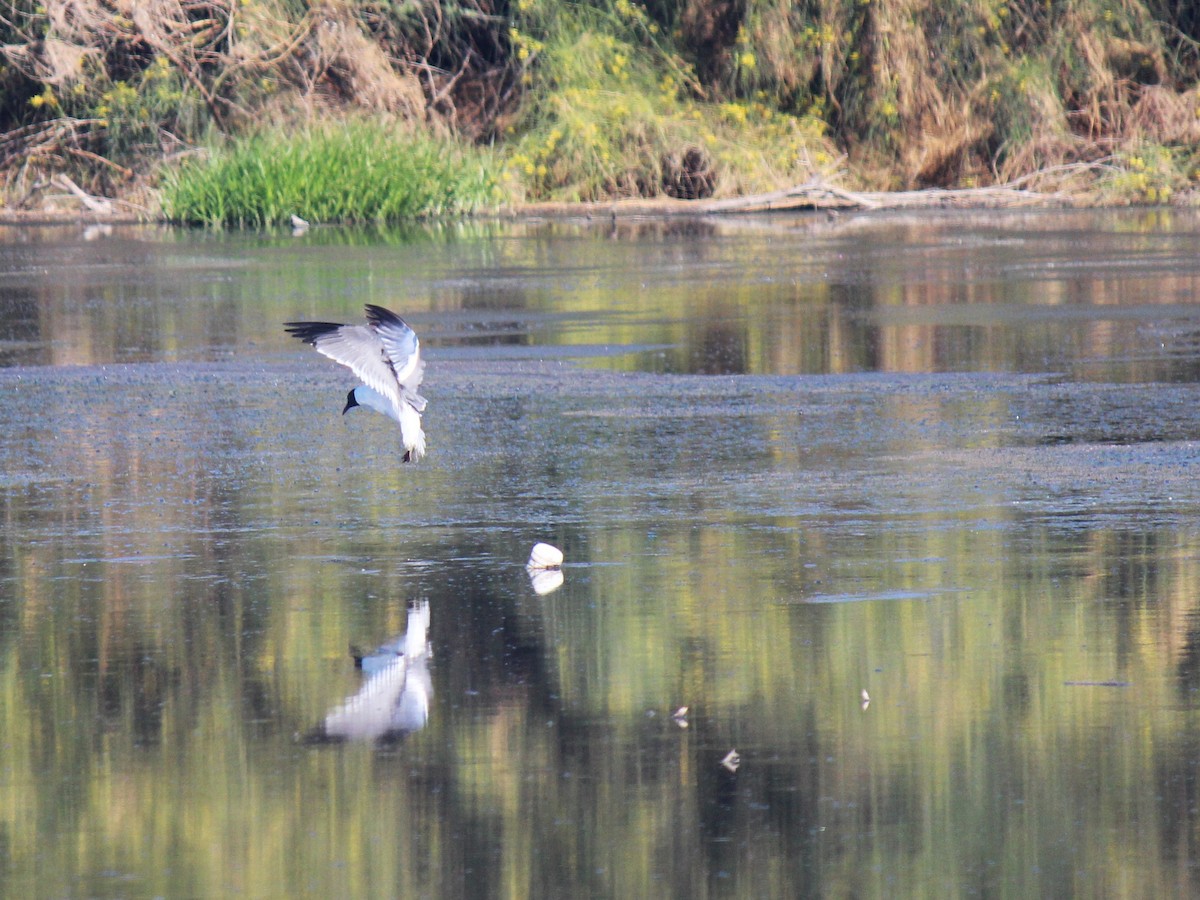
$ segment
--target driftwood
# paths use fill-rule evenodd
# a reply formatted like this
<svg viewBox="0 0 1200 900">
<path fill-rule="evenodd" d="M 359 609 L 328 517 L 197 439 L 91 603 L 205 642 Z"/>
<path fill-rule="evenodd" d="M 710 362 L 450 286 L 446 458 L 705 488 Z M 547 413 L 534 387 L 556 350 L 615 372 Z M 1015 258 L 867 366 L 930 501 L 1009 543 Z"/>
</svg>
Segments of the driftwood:
<svg viewBox="0 0 1200 900">
<path fill-rule="evenodd" d="M 703 201 L 697 205 L 703 213 L 743 213 L 798 209 L 847 209 L 870 210 L 927 207 L 976 206 L 1003 207 L 1042 205 L 1067 202 L 1068 195 L 1059 192 L 1045 193 L 1009 185 L 958 189 L 932 189 L 892 192 L 856 192 L 821 182 L 809 182 L 795 187 L 769 193 L 723 200 Z"/>
<path fill-rule="evenodd" d="M 58 173 L 52 179 L 53 183 L 65 189 L 79 200 L 86 208 L 95 213 L 102 216 L 112 215 L 114 211 L 114 206 L 112 201 L 106 198 L 94 196 L 81 189 L 74 181 L 64 174 Z"/>
<path fill-rule="evenodd" d="M 769 193 L 717 200 L 679 200 L 670 198 L 638 199 L 575 203 L 533 203 L 505 209 L 504 214 L 510 216 L 582 217 L 696 216 L 757 213 L 770 211 L 807 210 L 823 210 L 831 213 L 846 210 L 882 210 L 912 208 L 1052 206 L 1071 203 L 1072 195 L 1062 192 L 1042 192 L 1010 187 L 995 187 L 960 189 L 934 189 L 900 192 L 855 192 L 827 185 L 807 184 Z"/>
<path fill-rule="evenodd" d="M 983 208 L 1061 206 L 1078 202 L 1084 197 L 1079 192 L 1065 189 L 1064 185 L 1073 178 L 1086 177 L 1114 168 L 1112 158 L 1061 165 L 1028 174 L 1009 182 L 992 186 L 956 189 L 928 189 L 909 191 L 852 191 L 820 179 L 772 192 L 726 199 L 678 200 L 668 198 L 619 200 L 607 202 L 531 204 L 508 210 L 510 215 L 612 217 L 647 216 L 696 216 L 794 210 L 884 210 L 918 208 Z M 1049 182 L 1058 186 L 1055 190 L 1034 190 L 1029 185 Z"/>
</svg>

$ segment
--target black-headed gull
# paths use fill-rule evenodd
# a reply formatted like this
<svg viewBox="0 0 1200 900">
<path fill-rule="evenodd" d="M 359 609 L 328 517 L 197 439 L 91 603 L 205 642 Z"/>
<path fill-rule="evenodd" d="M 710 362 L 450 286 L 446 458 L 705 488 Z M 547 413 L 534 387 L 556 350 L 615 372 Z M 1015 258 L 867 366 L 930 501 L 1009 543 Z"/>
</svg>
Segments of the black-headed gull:
<svg viewBox="0 0 1200 900">
<path fill-rule="evenodd" d="M 367 325 L 355 325 L 321 322 L 287 322 L 284 327 L 288 333 L 314 346 L 318 352 L 351 369 L 365 383 L 349 391 L 343 414 L 356 406 L 364 406 L 389 416 L 400 425 L 405 462 L 419 460 L 425 453 L 425 436 L 421 426 L 421 415 L 428 401 L 416 392 L 422 380 L 424 366 L 417 336 L 404 320 L 386 308 L 374 305 L 366 305 Z"/>
</svg>

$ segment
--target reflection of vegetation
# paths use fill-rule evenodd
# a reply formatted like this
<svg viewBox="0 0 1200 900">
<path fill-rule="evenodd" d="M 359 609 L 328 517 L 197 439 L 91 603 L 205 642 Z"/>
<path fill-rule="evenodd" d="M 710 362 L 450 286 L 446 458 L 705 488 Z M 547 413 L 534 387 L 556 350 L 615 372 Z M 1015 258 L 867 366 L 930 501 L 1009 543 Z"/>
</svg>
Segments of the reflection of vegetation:
<svg viewBox="0 0 1200 900">
<path fill-rule="evenodd" d="M 277 334 L 279 321 L 316 316 L 358 316 L 364 302 L 384 304 L 438 325 L 422 332 L 431 350 L 505 340 L 537 356 L 546 345 L 589 366 L 670 373 L 820 374 L 877 371 L 1059 371 L 1067 364 L 1114 381 L 1189 381 L 1195 376 L 1193 331 L 1184 320 L 1154 327 L 1161 335 L 1159 352 L 1145 353 L 1145 329 L 1172 313 L 1169 304 L 1198 290 L 1197 276 L 1184 270 L 1163 274 L 1152 297 L 1145 297 L 1141 277 L 1107 264 L 1118 255 L 1161 254 L 1162 232 L 1173 224 L 1161 215 L 1124 216 L 1095 238 L 1097 257 L 1068 275 L 1029 256 L 1030 241 L 1051 253 L 1072 244 L 1073 214 L 996 220 L 998 232 L 964 245 L 959 220 L 878 219 L 843 231 L 807 219 L 784 237 L 726 223 L 628 223 L 617 227 L 475 221 L 394 228 L 314 228 L 298 238 L 279 233 L 199 236 L 158 230 L 118 230 L 119 241 L 61 243 L 61 230 L 27 230 L 23 239 L 53 244 L 54 267 L 19 271 L 9 289 L 15 311 L 10 342 L 0 347 L 4 361 L 78 364 L 208 358 Z M 133 270 L 145 302 L 131 302 L 127 280 Z M 925 247 L 920 260 L 901 259 L 905 242 Z M 1134 289 L 1145 301 L 1137 307 L 1122 302 Z M 963 273 L 964 282 L 946 278 L 948 266 Z M 382 256 L 368 249 L 381 243 L 393 249 Z M 998 279 L 1013 266 L 1023 277 Z M 588 264 L 580 266 L 578 251 L 586 246 Z M 466 274 L 448 279 L 449 268 Z"/>
<path fill-rule="evenodd" d="M 1164 786 L 1190 779 L 1176 666 L 1185 664 L 1200 567 L 1198 536 L 1152 511 L 1137 531 L 1084 496 L 1081 517 L 1054 516 L 1088 479 L 1069 464 L 1042 470 L 1031 455 L 1004 458 L 995 423 L 1013 420 L 1003 403 L 983 404 L 970 388 L 924 392 L 844 380 L 810 385 L 798 419 L 794 379 L 744 379 L 731 408 L 729 381 L 557 373 L 554 392 L 530 392 L 510 376 L 442 373 L 440 464 L 389 469 L 330 411 L 309 429 L 281 410 L 326 395 L 324 377 L 271 366 L 253 398 L 216 367 L 176 372 L 168 395 L 154 393 L 167 366 L 133 367 L 97 387 L 94 369 L 42 371 L 37 396 L 16 393 L 5 413 L 35 429 L 6 431 L 5 459 L 27 450 L 0 497 L 6 630 L 0 648 L 0 716 L 7 738 L 0 804 L 12 892 L 100 894 L 114 872 L 157 894 L 393 893 L 649 896 L 665 881 L 690 895 L 772 896 L 981 892 L 1003 886 L 1023 895 L 1060 895 L 1128 880 L 1173 894 L 1190 857 L 1178 834 L 1195 824 Z M 426 597 L 432 609 L 436 710 L 426 729 L 383 756 L 358 748 L 312 752 L 292 740 L 357 683 L 346 646 L 404 629 L 406 597 Z M 572 566 L 559 593 L 535 598 L 522 571 L 527 529 L 565 546 Z M 1051 415 L 1064 387 L 1019 385 L 1023 420 Z M 1120 491 L 1146 500 L 1162 468 Z M 717 761 L 735 745 L 745 761 L 734 778 Z M 692 707 L 687 731 L 666 715 L 682 703 Z M 1128 681 L 1124 689 L 1067 684 Z"/>
<path fill-rule="evenodd" d="M 855 235 L 858 280 L 822 277 L 837 245 L 815 265 L 736 231 L 702 242 L 662 225 L 604 236 L 559 225 L 491 238 L 490 225 L 436 231 L 431 242 L 472 277 L 449 281 L 428 240 L 365 253 L 355 241 L 202 235 L 199 243 L 52 244 L 53 265 L 26 303 L 49 360 L 82 365 L 5 372 L 0 454 L 0 722 L 6 735 L 0 806 L 8 894 L 616 895 L 788 896 L 1118 893 L 1128 883 L 1156 895 L 1194 894 L 1196 610 L 1200 563 L 1189 441 L 1196 410 L 1192 385 L 1092 385 L 1008 376 L 793 378 L 792 371 L 1036 368 L 1068 333 L 1079 356 L 1112 354 L 1113 320 L 1059 315 L 1122 294 L 1119 280 L 989 284 L 990 266 L 1021 247 L 975 247 L 973 279 L 948 285 L 942 251 L 900 273 L 893 244 Z M 664 343 L 683 372 L 710 320 L 740 340 L 749 377 L 669 378 L 558 366 L 447 362 L 432 373 L 429 465 L 379 466 L 396 439 L 384 422 L 347 424 L 326 401 L 334 371 L 286 362 L 281 321 L 301 313 L 356 314 L 363 302 L 397 297 L 438 322 L 535 321 L 559 342 Z M 293 740 L 358 684 L 346 647 L 404 630 L 406 599 L 430 602 L 436 708 L 427 728 L 384 755 L 357 747 L 314 753 Z M 566 547 L 569 565 L 561 591 L 536 598 L 520 567 L 535 536 Z M 135 268 L 137 289 L 77 275 Z M 765 270 L 784 284 L 748 289 L 730 273 Z M 994 305 L 1041 315 L 1021 334 Z M 480 301 L 480 281 L 508 292 L 499 311 Z M 1164 277 L 1167 298 L 1191 288 L 1189 275 Z M 732 746 L 744 757 L 735 777 L 717 763 Z M 1122 370 L 1137 381 L 1158 371 L 1136 360 Z M 954 328 L 986 337 L 947 349 Z M 562 233 L 587 265 L 563 263 Z M 667 714 L 691 706 L 686 731 Z M 257 363 L 227 359 L 254 344 Z M 131 357 L 154 365 L 95 366 Z M 922 222 L 923 247 L 940 233 Z"/>
</svg>

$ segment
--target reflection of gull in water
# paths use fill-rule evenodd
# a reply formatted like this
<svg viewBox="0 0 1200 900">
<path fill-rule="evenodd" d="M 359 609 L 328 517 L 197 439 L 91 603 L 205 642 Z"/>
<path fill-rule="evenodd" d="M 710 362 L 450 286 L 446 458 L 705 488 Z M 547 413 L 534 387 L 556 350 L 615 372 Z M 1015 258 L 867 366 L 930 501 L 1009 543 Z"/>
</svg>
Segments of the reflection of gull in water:
<svg viewBox="0 0 1200 900">
<path fill-rule="evenodd" d="M 366 677 L 358 692 L 330 711 L 312 737 L 317 740 L 382 741 L 395 740 L 423 728 L 427 721 L 432 690 L 429 663 L 432 653 L 427 641 L 430 614 L 429 603 L 425 602 L 409 607 L 407 633 L 381 646 L 374 652 L 356 659 Z"/>
</svg>

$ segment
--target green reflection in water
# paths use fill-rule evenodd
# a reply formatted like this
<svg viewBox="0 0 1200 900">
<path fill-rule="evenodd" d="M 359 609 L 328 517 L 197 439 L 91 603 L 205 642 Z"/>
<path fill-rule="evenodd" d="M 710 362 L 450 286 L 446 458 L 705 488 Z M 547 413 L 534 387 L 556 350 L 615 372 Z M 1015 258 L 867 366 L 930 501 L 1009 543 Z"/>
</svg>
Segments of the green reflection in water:
<svg viewBox="0 0 1200 900">
<path fill-rule="evenodd" d="M 343 374 L 288 343 L 277 323 L 300 313 L 355 315 L 364 300 L 383 302 L 406 267 L 418 286 L 452 293 L 464 259 L 521 259 L 536 289 L 512 294 L 522 334 L 642 345 L 658 325 L 630 330 L 586 311 L 635 278 L 614 262 L 563 317 L 551 282 L 584 284 L 590 250 L 570 266 L 572 232 L 511 247 L 447 240 L 451 263 L 406 243 L 347 257 L 318 280 L 281 237 L 254 241 L 194 283 L 173 275 L 191 307 L 135 286 L 103 302 L 61 288 L 38 300 L 38 316 L 99 338 L 97 360 L 0 371 L 0 716 L 5 732 L 0 797 L 4 891 L 13 895 L 646 895 L 728 896 L 1187 895 L 1196 889 L 1196 650 L 1200 491 L 1194 482 L 1197 394 L 1193 383 L 1092 384 L 1056 376 L 867 374 L 797 377 L 778 361 L 756 376 L 684 377 L 588 368 L 465 341 L 512 311 L 503 303 L 461 319 L 433 298 L 422 313 L 446 356 L 429 374 L 431 455 L 419 466 L 395 466 L 396 435 L 382 417 L 339 417 Z M 429 602 L 434 690 L 428 725 L 394 745 L 311 746 L 303 737 L 362 684 L 348 651 L 405 631 L 408 600 Z M 564 587 L 539 598 L 521 566 L 534 539 L 565 548 Z M 732 300 L 751 332 L 770 334 L 778 307 Z M 831 327 L 806 330 L 796 358 L 829 360 Z M 663 333 L 694 326 L 672 310 L 664 300 Z M 132 365 L 91 365 L 123 358 L 135 335 L 145 350 Z M 979 354 L 964 370 L 989 372 L 993 349 L 973 343 Z M 868 330 L 886 314 L 870 310 L 843 318 Z M 1153 321 L 1139 333 L 1146 348 L 1169 323 Z M 743 760 L 735 773 L 719 763 L 735 747 Z M 669 715 L 688 705 L 687 729 Z"/>
<path fill-rule="evenodd" d="M 831 224 L 821 217 L 600 223 L 460 223 L 379 230 L 316 228 L 297 238 L 283 232 L 249 235 L 120 228 L 86 241 L 75 229 L 0 229 L 0 299 L 7 313 L 0 327 L 0 362 L 10 364 L 102 364 L 114 361 L 222 359 L 233 353 L 285 352 L 276 323 L 311 316 L 357 318 L 365 301 L 399 309 L 419 327 L 431 362 L 458 359 L 472 348 L 506 346 L 518 357 L 572 356 L 602 368 L 677 373 L 763 374 L 944 371 L 1057 372 L 1089 380 L 1195 381 L 1198 240 L 1185 211 L 1153 215 L 1046 212 L 998 216 L 844 217 Z"/>
</svg>

